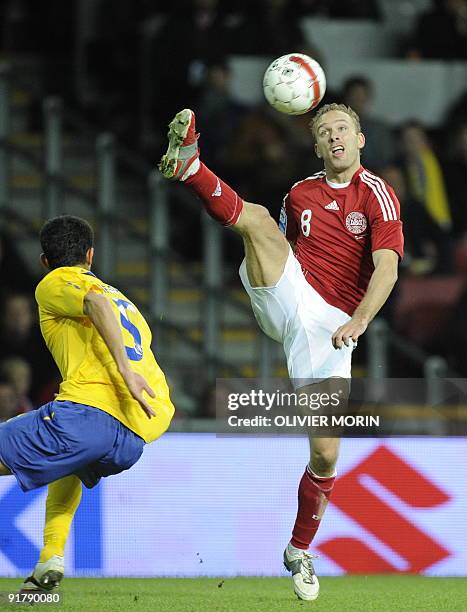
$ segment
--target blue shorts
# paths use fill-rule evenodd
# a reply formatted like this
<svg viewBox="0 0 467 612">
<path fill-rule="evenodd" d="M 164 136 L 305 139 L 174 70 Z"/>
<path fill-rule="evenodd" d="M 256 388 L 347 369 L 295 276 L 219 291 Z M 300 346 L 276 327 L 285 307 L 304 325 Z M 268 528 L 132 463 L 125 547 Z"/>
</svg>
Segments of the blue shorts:
<svg viewBox="0 0 467 612">
<path fill-rule="evenodd" d="M 99 482 L 100 478 L 118 473 L 129 468 L 137 462 L 142 454 L 145 443 L 143 439 L 126 427 L 119 421 L 107 413 L 94 407 L 67 401 L 53 401 L 33 411 L 14 418 L 0 425 L 0 463 L 4 464 L 15 476 L 23 491 L 37 488 L 72 474 L 78 476 L 87 488 L 92 488 Z"/>
</svg>

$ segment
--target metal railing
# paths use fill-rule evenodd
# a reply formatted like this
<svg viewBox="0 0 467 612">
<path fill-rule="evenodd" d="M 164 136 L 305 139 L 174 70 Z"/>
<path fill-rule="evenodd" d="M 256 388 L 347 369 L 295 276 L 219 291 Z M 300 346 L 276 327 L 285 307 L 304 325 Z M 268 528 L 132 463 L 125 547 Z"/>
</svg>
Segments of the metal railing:
<svg viewBox="0 0 467 612">
<path fill-rule="evenodd" d="M 42 217 L 50 217 L 61 213 L 64 193 L 72 193 L 98 215 L 99 224 L 97 258 L 100 276 L 110 281 L 115 277 L 115 229 L 118 224 L 129 237 L 149 244 L 149 312 L 152 324 L 159 339 L 169 332 L 198 351 L 204 366 L 205 383 L 213 383 L 220 370 L 227 370 L 235 376 L 241 376 L 238 366 L 220 358 L 221 309 L 226 305 L 252 317 L 250 308 L 223 290 L 223 260 L 222 255 L 223 231 L 206 214 L 202 215 L 203 261 L 202 276 L 185 280 L 189 285 L 204 290 L 203 316 L 204 326 L 202 340 L 192 339 L 184 327 L 171 320 L 168 295 L 169 289 L 168 263 L 174 261 L 183 262 L 182 258 L 174 252 L 169 243 L 171 217 L 169 207 L 169 196 L 180 201 L 182 206 L 196 206 L 195 202 L 180 191 L 173 190 L 160 174 L 146 162 L 119 145 L 111 133 L 96 134 L 97 182 L 97 193 L 93 196 L 71 184 L 63 174 L 63 132 L 64 116 L 69 123 L 70 117 L 59 98 L 47 98 L 43 104 L 45 145 L 43 159 L 10 141 L 11 68 L 4 62 L 0 62 L 0 213 L 0 224 L 11 212 L 9 195 L 10 157 L 17 156 L 30 162 L 44 176 L 45 184 Z M 367 333 L 368 351 L 367 369 L 369 377 L 375 380 L 375 394 L 379 394 L 377 382 L 389 377 L 388 351 L 390 346 L 394 345 L 424 367 L 425 376 L 430 380 L 430 396 L 434 401 L 440 395 L 439 381 L 447 369 L 446 363 L 441 357 L 431 357 L 389 331 L 384 320 L 374 320 Z M 117 210 L 117 160 L 123 160 L 140 178 L 147 181 L 149 206 L 148 233 L 134 226 L 132 217 L 119 214 Z M 258 375 L 265 380 L 273 375 L 277 346 L 255 326 L 257 336 Z M 87 123 L 74 116 L 73 123 L 83 130 L 88 128 Z M 165 342 L 157 345 L 157 353 L 163 362 Z"/>
<path fill-rule="evenodd" d="M 372 382 L 372 399 L 379 400 L 384 396 L 384 381 L 390 377 L 389 352 L 391 347 L 402 353 L 416 364 L 422 367 L 424 376 L 427 380 L 427 403 L 433 406 L 439 404 L 443 396 L 444 377 L 458 378 L 458 374 L 450 370 L 446 361 L 443 357 L 430 355 L 392 331 L 385 319 L 377 318 L 371 324 L 367 332 L 368 354 L 368 377 Z"/>
<path fill-rule="evenodd" d="M 241 375 L 240 368 L 219 356 L 217 340 L 219 336 L 219 316 L 212 304 L 216 301 L 221 301 L 221 286 L 212 284 L 213 275 L 218 274 L 213 267 L 204 266 L 204 279 L 201 286 L 213 288 L 206 292 L 206 301 L 213 316 L 209 317 L 202 340 L 193 339 L 183 327 L 172 320 L 168 314 L 168 262 L 175 261 L 185 263 L 170 247 L 168 240 L 169 230 L 169 220 L 167 194 L 167 183 L 157 171 L 144 163 L 125 148 L 119 146 L 111 133 L 96 134 L 97 191 L 93 195 L 73 185 L 64 175 L 63 152 L 64 117 L 69 122 L 70 116 L 64 108 L 61 100 L 55 97 L 45 98 L 43 105 L 44 135 L 44 147 L 43 156 L 33 153 L 25 147 L 12 142 L 10 138 L 10 109 L 12 85 L 10 64 L 3 62 L 0 66 L 0 174 L 2 178 L 0 190 L 0 225 L 11 219 L 20 222 L 26 235 L 35 237 L 37 229 L 10 204 L 11 200 L 8 188 L 10 183 L 10 163 L 13 157 L 27 162 L 44 180 L 45 189 L 39 215 L 44 219 L 63 213 L 62 199 L 67 193 L 77 197 L 93 214 L 97 213 L 99 224 L 96 262 L 100 275 L 108 281 L 112 281 L 116 275 L 114 251 L 115 247 L 115 229 L 117 225 L 124 229 L 125 235 L 137 241 L 149 243 L 149 312 L 152 324 L 158 334 L 169 333 L 200 354 L 200 360 L 206 364 L 206 380 L 213 381 L 218 371 L 227 371 L 236 377 Z M 149 197 L 149 234 L 133 225 L 131 213 L 127 219 L 116 210 L 117 190 L 116 160 L 122 160 L 147 181 Z M 164 351 L 164 342 L 156 347 L 159 358 Z M 205 232 L 210 235 L 218 229 L 211 226 Z M 88 128 L 86 121 L 78 122 L 80 128 Z M 199 287 L 198 278 L 190 284 Z M 210 238 L 206 236 L 204 242 L 211 245 Z"/>
</svg>

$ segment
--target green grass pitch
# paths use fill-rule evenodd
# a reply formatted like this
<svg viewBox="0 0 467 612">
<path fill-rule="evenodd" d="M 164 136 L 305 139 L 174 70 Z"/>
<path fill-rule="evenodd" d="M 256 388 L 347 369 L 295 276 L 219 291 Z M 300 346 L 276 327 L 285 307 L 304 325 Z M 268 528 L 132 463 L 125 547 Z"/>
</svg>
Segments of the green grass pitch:
<svg viewBox="0 0 467 612">
<path fill-rule="evenodd" d="M 348 576 L 335 578 L 321 578 L 321 595 L 316 602 L 300 602 L 293 593 L 290 578 L 237 578 L 215 579 L 208 578 L 190 579 L 129 579 L 65 579 L 61 591 L 63 604 L 57 605 L 35 605 L 34 609 L 98 612 L 135 611 L 168 612 L 286 612 L 290 611 L 335 612 L 451 612 L 467 610 L 467 580 L 460 578 L 431 578 L 415 576 Z M 5 593 L 14 592 L 22 581 L 15 579 L 0 579 L 0 589 L 4 601 Z M 2 602 L 0 610 L 31 610 L 30 606 L 16 605 L 6 605 Z"/>
</svg>

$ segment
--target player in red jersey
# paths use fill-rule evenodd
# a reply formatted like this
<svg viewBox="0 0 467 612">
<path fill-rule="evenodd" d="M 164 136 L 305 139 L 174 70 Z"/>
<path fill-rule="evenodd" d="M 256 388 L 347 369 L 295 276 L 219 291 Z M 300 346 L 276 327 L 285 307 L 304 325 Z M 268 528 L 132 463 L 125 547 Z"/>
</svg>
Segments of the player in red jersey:
<svg viewBox="0 0 467 612">
<path fill-rule="evenodd" d="M 159 166 L 165 177 L 184 181 L 200 197 L 208 213 L 220 223 L 240 233 L 244 241 L 245 258 L 240 268 L 240 275 L 259 324 L 265 333 L 284 345 L 290 378 L 301 393 L 317 389 L 309 380 L 350 379 L 352 351 L 357 341 L 387 299 L 397 279 L 398 260 L 403 256 L 403 240 L 399 204 L 392 188 L 384 181 L 361 166 L 360 155 L 365 143 L 358 115 L 348 106 L 331 104 L 322 107 L 315 115 L 310 125 L 315 142 L 315 154 L 323 160 L 324 170 L 294 185 L 284 200 L 278 227 L 266 208 L 243 200 L 225 183 L 200 162 L 194 114 L 189 108 L 179 112 L 170 124 L 168 149 Z M 334 484 L 339 440 L 334 438 L 316 438 L 312 441 L 310 459 L 299 485 L 297 515 L 290 541 L 284 553 L 284 564 L 292 574 L 295 592 L 301 599 L 312 600 L 319 595 L 319 585 L 308 549 L 319 525 Z"/>
</svg>

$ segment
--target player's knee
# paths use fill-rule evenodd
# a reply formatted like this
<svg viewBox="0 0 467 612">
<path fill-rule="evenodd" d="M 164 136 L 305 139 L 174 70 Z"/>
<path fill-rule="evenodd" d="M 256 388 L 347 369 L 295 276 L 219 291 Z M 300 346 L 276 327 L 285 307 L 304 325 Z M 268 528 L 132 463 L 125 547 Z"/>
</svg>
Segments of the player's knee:
<svg viewBox="0 0 467 612">
<path fill-rule="evenodd" d="M 252 203 L 245 203 L 247 207 L 248 216 L 250 224 L 256 224 L 258 225 L 266 221 L 271 218 L 270 214 L 267 208 L 261 205 Z"/>
<path fill-rule="evenodd" d="M 327 445 L 320 445 L 319 447 L 315 447 L 312 452 L 311 463 L 311 467 L 314 473 L 318 475 L 325 475 L 334 470 L 338 457 L 338 447 L 332 443 Z"/>
<path fill-rule="evenodd" d="M 269 228 L 275 227 L 277 230 L 277 226 L 275 223 L 266 207 L 256 204 L 245 202 L 244 205 L 244 214 L 241 218 L 244 232 L 248 234 L 255 234 L 259 232 L 263 232 Z"/>
</svg>

